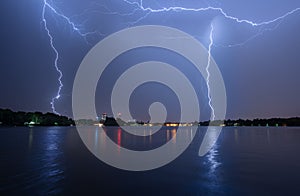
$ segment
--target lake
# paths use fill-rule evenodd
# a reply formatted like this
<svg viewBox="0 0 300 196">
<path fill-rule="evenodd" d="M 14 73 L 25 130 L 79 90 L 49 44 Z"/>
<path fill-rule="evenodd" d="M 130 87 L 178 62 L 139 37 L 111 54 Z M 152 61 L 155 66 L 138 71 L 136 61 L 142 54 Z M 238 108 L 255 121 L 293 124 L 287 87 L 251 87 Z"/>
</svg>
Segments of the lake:
<svg viewBox="0 0 300 196">
<path fill-rule="evenodd" d="M 209 153 L 202 157 L 198 156 L 199 147 L 206 131 L 206 127 L 200 127 L 190 145 L 185 152 L 172 162 L 158 169 L 140 172 L 127 171 L 118 169 L 108 165 L 101 161 L 88 150 L 80 138 L 75 127 L 0 127 L 0 159 L 1 176 L 0 195 L 7 195 L 89 195 L 219 195 L 300 195 L 300 127 L 225 127 L 216 143 Z M 104 132 L 97 127 L 87 127 L 87 131 L 91 131 L 91 135 L 97 134 L 93 139 L 95 144 L 101 143 L 105 147 L 105 141 L 101 135 L 106 134 L 119 145 L 130 149 L 141 150 L 155 149 L 176 136 L 176 130 L 164 128 L 153 136 L 139 137 L 129 135 L 117 127 L 106 128 Z M 187 139 L 191 139 L 189 135 L 189 127 L 186 128 Z"/>
</svg>

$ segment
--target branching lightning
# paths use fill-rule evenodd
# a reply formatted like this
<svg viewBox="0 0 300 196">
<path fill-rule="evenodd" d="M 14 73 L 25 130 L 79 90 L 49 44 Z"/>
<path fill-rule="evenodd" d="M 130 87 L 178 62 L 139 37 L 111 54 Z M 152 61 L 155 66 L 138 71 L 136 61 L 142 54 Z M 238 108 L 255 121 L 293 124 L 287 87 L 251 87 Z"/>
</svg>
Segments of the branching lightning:
<svg viewBox="0 0 300 196">
<path fill-rule="evenodd" d="M 59 53 L 57 48 L 55 47 L 54 42 L 54 38 L 51 33 L 50 28 L 49 30 L 48 25 L 46 17 L 46 11 L 48 8 L 51 12 L 65 20 L 71 27 L 73 30 L 74 31 L 75 31 L 80 35 L 84 37 L 85 37 L 90 34 L 94 33 L 95 32 L 82 33 L 78 27 L 66 16 L 60 13 L 52 6 L 46 1 L 48 0 L 43 0 L 42 16 L 42 20 L 44 25 L 44 28 L 47 33 L 47 35 L 49 38 L 49 40 L 50 46 L 55 54 L 54 66 L 59 75 L 58 80 L 59 86 L 55 97 L 52 98 L 50 104 L 53 112 L 57 114 L 59 114 L 56 109 L 55 106 L 55 101 L 59 99 L 61 96 L 61 91 L 63 87 L 62 79 L 63 75 L 63 74 L 58 64 L 59 57 Z"/>
<path fill-rule="evenodd" d="M 210 6 L 202 8 L 196 8 L 176 7 L 166 7 L 158 9 L 153 9 L 149 7 L 144 7 L 143 2 L 143 0 L 140 1 L 140 3 L 136 2 L 131 2 L 127 0 L 124 0 L 126 3 L 137 6 L 142 10 L 146 12 L 154 13 L 163 12 L 168 12 L 173 11 L 177 12 L 182 11 L 198 12 L 209 11 L 216 11 L 218 12 L 226 18 L 234 21 L 240 23 L 245 23 L 256 27 L 257 26 L 267 25 L 273 23 L 274 23 L 283 19 L 290 15 L 296 13 L 294 12 L 300 11 L 300 8 L 297 8 L 288 12 L 281 16 L 271 20 L 267 21 L 259 22 L 255 22 L 248 20 L 244 19 L 240 19 L 237 17 L 232 16 L 226 13 L 222 8 L 218 7 L 214 7 Z"/>
<path fill-rule="evenodd" d="M 58 81 L 59 83 L 59 85 L 57 93 L 55 97 L 53 97 L 50 103 L 53 111 L 54 113 L 58 114 L 58 113 L 55 108 L 55 100 L 59 99 L 60 97 L 60 93 L 63 86 L 62 80 L 63 74 L 61 70 L 59 69 L 58 64 L 59 55 L 58 51 L 54 45 L 54 40 L 52 35 L 51 34 L 47 24 L 46 15 L 45 17 L 46 8 L 48 5 L 46 1 L 46 0 L 44 2 L 42 13 L 42 18 L 44 26 L 45 29 L 49 38 L 51 48 L 52 48 L 55 54 L 55 58 L 54 63 L 55 68 L 59 75 Z"/>
<path fill-rule="evenodd" d="M 228 47 L 240 46 L 245 44 L 249 41 L 260 35 L 261 35 L 266 31 L 274 30 L 275 29 L 279 26 L 283 19 L 299 11 L 300 11 L 300 8 L 296 8 L 288 12 L 283 15 L 276 18 L 268 21 L 258 22 L 250 21 L 252 20 L 241 19 L 237 17 L 227 14 L 222 8 L 218 7 L 213 7 L 211 6 L 199 8 L 176 7 L 165 7 L 158 9 L 153 9 L 149 7 L 144 7 L 143 2 L 143 0 L 140 0 L 140 2 L 133 2 L 126 0 L 123 1 L 129 4 L 136 6 L 140 9 L 146 12 L 147 12 L 147 14 L 136 21 L 138 22 L 146 17 L 151 13 L 166 12 L 175 11 L 173 12 L 185 11 L 196 12 L 213 11 L 217 11 L 227 19 L 232 20 L 238 23 L 244 23 L 252 26 L 253 27 L 263 26 L 278 22 L 278 24 L 273 28 L 268 28 L 261 31 L 257 34 L 249 38 L 249 39 L 242 43 L 229 45 Z M 211 24 L 211 28 L 209 36 L 208 57 L 208 59 L 206 69 L 207 75 L 206 82 L 208 90 L 208 97 L 209 101 L 208 103 L 211 110 L 212 121 L 213 120 L 215 120 L 215 111 L 213 106 L 211 97 L 210 93 L 211 91 L 209 78 L 210 80 L 210 74 L 209 70 L 211 61 L 211 54 L 212 48 L 214 44 L 213 34 L 214 32 L 214 27 L 212 23 Z"/>
<path fill-rule="evenodd" d="M 210 79 L 209 81 L 210 77 L 210 73 L 209 71 L 211 60 L 211 53 L 212 47 L 214 43 L 213 37 L 214 29 L 213 23 L 211 23 L 211 27 L 209 39 L 210 40 L 208 50 L 208 57 L 206 69 L 207 75 L 206 81 L 208 89 L 208 99 L 209 99 L 208 103 L 211 109 L 211 114 L 212 118 L 210 119 L 215 120 L 215 113 L 214 108 L 212 104 L 212 101 L 210 93 L 210 83 L 209 85 Z"/>
<path fill-rule="evenodd" d="M 255 35 L 251 37 L 246 41 L 241 43 L 228 45 L 227 47 L 241 46 L 258 36 L 261 35 L 266 31 L 270 31 L 276 29 L 285 18 L 300 11 L 300 8 L 296 8 L 276 18 L 267 21 L 257 22 L 245 19 L 240 19 L 239 17 L 233 16 L 224 11 L 221 7 L 216 7 L 210 6 L 197 8 L 181 7 L 176 6 L 174 7 L 163 7 L 158 9 L 154 9 L 150 7 L 144 7 L 143 0 L 137 1 L 122 0 L 124 3 L 133 7 L 132 12 L 124 14 L 121 14 L 117 12 L 110 12 L 108 8 L 105 9 L 109 12 L 101 14 L 116 14 L 122 16 L 128 16 L 132 15 L 138 11 L 144 12 L 145 14 L 129 24 L 135 25 L 152 14 L 164 12 L 204 12 L 213 11 L 218 13 L 225 18 L 233 21 L 237 23 L 241 23 L 249 25 L 253 27 L 266 26 L 272 24 L 276 24 L 275 28 L 265 28 L 261 30 Z M 82 32 L 75 23 L 71 21 L 71 19 L 56 9 L 50 4 L 45 0 L 43 0 L 43 7 L 42 18 L 44 25 L 45 30 L 49 38 L 50 45 L 53 50 L 55 54 L 54 66 L 59 74 L 59 79 L 58 77 L 59 85 L 57 94 L 53 99 L 52 97 L 51 105 L 53 112 L 57 113 L 55 106 L 55 101 L 61 97 L 60 93 L 62 89 L 63 85 L 62 80 L 63 75 L 58 65 L 59 54 L 57 49 L 54 44 L 54 39 L 48 27 L 46 18 L 45 13 L 47 9 L 57 16 L 66 21 L 67 23 L 72 29 L 74 31 L 84 38 L 90 34 L 96 33 L 98 32 Z M 213 105 L 211 102 L 209 81 L 210 75 L 209 69 L 210 67 L 210 60 L 212 49 L 214 45 L 214 27 L 211 22 L 211 28 L 209 36 L 208 57 L 208 62 L 206 67 L 207 75 L 206 81 L 208 90 L 209 105 L 211 109 L 213 120 L 215 116 Z"/>
</svg>

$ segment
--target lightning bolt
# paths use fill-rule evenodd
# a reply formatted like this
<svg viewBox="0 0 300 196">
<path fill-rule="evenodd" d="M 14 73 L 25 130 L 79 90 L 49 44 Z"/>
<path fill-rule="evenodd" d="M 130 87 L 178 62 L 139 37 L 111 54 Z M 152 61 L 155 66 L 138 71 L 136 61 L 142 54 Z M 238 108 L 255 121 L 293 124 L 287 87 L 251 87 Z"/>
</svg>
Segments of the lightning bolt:
<svg viewBox="0 0 300 196">
<path fill-rule="evenodd" d="M 165 7 L 158 9 L 153 9 L 149 7 L 144 7 L 143 2 L 143 0 L 140 1 L 140 3 L 136 2 L 131 2 L 127 0 L 124 0 L 124 2 L 128 3 L 128 4 L 137 6 L 142 10 L 146 12 L 154 13 L 163 12 L 168 12 L 173 11 L 177 12 L 181 11 L 200 12 L 213 10 L 211 11 L 217 11 L 226 18 L 234 21 L 240 23 L 245 23 L 256 27 L 257 26 L 267 25 L 273 23 L 274 23 L 287 17 L 290 15 L 291 15 L 300 10 L 300 8 L 295 8 L 295 9 L 288 12 L 283 15 L 276 18 L 268 21 L 258 22 L 259 23 L 244 19 L 239 19 L 238 17 L 232 16 L 226 13 L 222 8 L 218 7 L 214 7 L 210 6 L 202 8 L 196 8 L 176 7 Z"/>
<path fill-rule="evenodd" d="M 213 11 L 217 12 L 225 18 L 233 21 L 237 23 L 241 23 L 249 25 L 253 27 L 260 27 L 269 25 L 275 23 L 279 23 L 273 28 L 265 28 L 261 30 L 256 34 L 245 41 L 241 43 L 233 44 L 226 46 L 228 47 L 241 46 L 245 44 L 258 36 L 263 34 L 266 31 L 270 31 L 276 29 L 284 19 L 293 14 L 300 11 L 300 8 L 296 8 L 276 18 L 267 21 L 257 22 L 245 19 L 240 19 L 239 17 L 233 16 L 224 11 L 221 7 L 216 7 L 210 6 L 197 8 L 181 7 L 177 6 L 171 7 L 163 7 L 158 9 L 154 9 L 150 7 L 144 7 L 143 0 L 137 1 L 122 0 L 124 3 L 128 5 L 133 7 L 133 11 L 128 13 L 122 14 L 117 12 L 113 12 L 108 8 L 104 5 L 99 5 L 104 7 L 107 12 L 102 12 L 102 14 L 116 14 L 120 16 L 130 16 L 137 12 L 137 11 L 141 11 L 145 14 L 129 24 L 134 25 L 140 22 L 151 14 L 163 12 L 204 12 Z M 59 75 L 58 81 L 59 85 L 58 90 L 56 96 L 52 98 L 51 105 L 53 112 L 57 113 L 55 106 L 55 101 L 61 97 L 61 91 L 63 86 L 62 79 L 63 75 L 58 65 L 59 55 L 58 51 L 54 44 L 54 39 L 48 27 L 45 13 L 47 9 L 57 16 L 66 21 L 70 28 L 84 38 L 91 34 L 97 33 L 103 36 L 105 35 L 95 31 L 91 32 L 84 32 L 67 16 L 60 12 L 51 5 L 47 0 L 43 0 L 43 4 L 42 19 L 44 24 L 44 28 L 49 38 L 50 46 L 54 52 L 55 56 L 54 65 Z M 213 119 L 215 118 L 215 114 L 213 106 L 211 102 L 210 91 L 210 72 L 209 72 L 212 47 L 215 46 L 213 36 L 214 31 L 214 27 L 211 22 L 211 28 L 209 37 L 208 56 L 208 62 L 206 67 L 207 75 L 206 81 L 208 90 L 209 106 L 211 109 Z"/>
<path fill-rule="evenodd" d="M 48 9 L 53 13 L 59 17 L 65 20 L 72 29 L 72 30 L 76 32 L 81 36 L 85 38 L 89 35 L 94 33 L 96 32 L 87 32 L 83 33 L 68 17 L 62 14 L 58 11 L 45 0 L 43 0 L 42 13 L 42 17 L 43 25 L 49 39 L 50 46 L 53 51 L 55 55 L 54 64 L 54 66 L 59 76 L 58 79 L 59 86 L 56 95 L 52 98 L 50 103 L 52 110 L 55 114 L 59 114 L 56 109 L 55 106 L 55 101 L 59 99 L 61 96 L 61 91 L 63 87 L 62 79 L 63 75 L 63 74 L 58 64 L 59 58 L 59 53 L 57 48 L 55 47 L 54 42 L 54 38 L 48 26 L 48 23 L 46 17 L 46 10 Z"/>
<path fill-rule="evenodd" d="M 211 28 L 209 38 L 210 43 L 209 41 L 208 53 L 208 57 L 206 69 L 207 75 L 206 82 L 208 89 L 208 95 L 207 95 L 209 100 L 208 103 L 211 109 L 211 114 L 212 118 L 210 119 L 215 120 L 215 113 L 214 108 L 212 104 L 212 101 L 210 93 L 210 87 L 209 89 L 210 85 L 209 86 L 210 78 L 210 73 L 209 71 L 211 60 L 212 55 L 211 54 L 212 47 L 214 43 L 213 37 L 214 27 L 212 22 L 211 24 Z"/>
<path fill-rule="evenodd" d="M 146 12 L 146 15 L 140 18 L 132 24 L 139 22 L 145 18 L 151 13 L 168 12 L 172 11 L 175 12 L 185 11 L 186 12 L 197 12 L 212 11 L 216 11 L 220 13 L 224 17 L 235 22 L 239 23 L 243 23 L 253 26 L 251 27 L 256 27 L 269 25 L 274 23 L 279 22 L 274 28 L 268 28 L 264 29 L 255 35 L 251 37 L 242 43 L 228 45 L 227 47 L 241 46 L 262 34 L 266 31 L 270 31 L 275 29 L 281 24 L 282 20 L 291 15 L 299 11 L 300 11 L 300 8 L 296 8 L 274 19 L 266 21 L 260 22 L 256 22 L 249 20 L 245 19 L 241 19 L 237 17 L 227 14 L 222 8 L 209 6 L 207 7 L 197 8 L 177 7 L 179 6 L 171 7 L 165 7 L 158 9 L 153 9 L 149 7 L 144 7 L 143 0 L 140 0 L 140 2 L 132 2 L 127 0 L 123 0 L 125 3 L 136 6 L 141 10 Z M 210 74 L 209 70 L 211 61 L 211 53 L 214 42 L 213 35 L 214 31 L 214 27 L 211 22 L 211 28 L 209 38 L 208 55 L 208 59 L 206 69 L 207 74 L 206 81 L 207 86 L 208 90 L 208 99 L 209 99 L 208 103 L 211 110 L 211 114 L 212 120 L 215 120 L 215 111 L 213 106 L 211 97 L 210 92 L 211 92 L 210 85 Z"/>
<path fill-rule="evenodd" d="M 59 99 L 60 97 L 60 93 L 63 86 L 62 80 L 63 74 L 61 70 L 59 69 L 58 64 L 59 55 L 58 51 L 54 45 L 54 39 L 50 32 L 46 18 L 45 14 L 46 12 L 46 8 L 50 6 L 47 5 L 49 5 L 45 0 L 43 5 L 42 14 L 42 18 L 45 30 L 46 31 L 49 38 L 50 44 L 51 47 L 55 54 L 54 66 L 59 75 L 58 79 L 59 85 L 58 90 L 56 96 L 52 98 L 51 102 L 50 102 L 52 110 L 54 113 L 58 114 L 58 113 L 55 108 L 55 100 Z"/>
</svg>

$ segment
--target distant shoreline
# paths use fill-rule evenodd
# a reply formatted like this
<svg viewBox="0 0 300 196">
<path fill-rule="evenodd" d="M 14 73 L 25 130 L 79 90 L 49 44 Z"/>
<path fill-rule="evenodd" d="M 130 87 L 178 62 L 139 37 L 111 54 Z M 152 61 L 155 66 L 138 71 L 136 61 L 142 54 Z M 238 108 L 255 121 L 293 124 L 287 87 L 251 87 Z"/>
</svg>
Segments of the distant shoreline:
<svg viewBox="0 0 300 196">
<path fill-rule="evenodd" d="M 7 109 L 0 109 L 0 126 L 71 126 L 75 125 L 75 123 L 72 119 L 65 116 L 61 116 L 53 113 L 46 113 L 44 114 L 40 112 L 21 112 L 23 111 L 15 112 L 14 111 Z"/>
<path fill-rule="evenodd" d="M 88 119 L 83 119 L 76 121 L 72 119 L 65 116 L 61 116 L 53 113 L 46 113 L 44 114 L 40 112 L 15 112 L 9 109 L 0 109 L 0 126 L 10 127 L 13 126 L 65 126 L 86 125 L 113 126 L 164 126 L 168 127 L 197 126 L 212 126 L 235 127 L 243 126 L 250 127 L 300 127 L 300 117 L 284 118 L 255 119 L 251 120 L 246 119 L 230 120 L 231 119 L 225 120 L 205 121 L 201 122 L 187 122 L 181 123 L 177 122 L 155 123 L 144 122 L 140 121 L 134 122 L 126 122 L 118 118 L 109 117 L 104 121 L 100 121 Z"/>
</svg>

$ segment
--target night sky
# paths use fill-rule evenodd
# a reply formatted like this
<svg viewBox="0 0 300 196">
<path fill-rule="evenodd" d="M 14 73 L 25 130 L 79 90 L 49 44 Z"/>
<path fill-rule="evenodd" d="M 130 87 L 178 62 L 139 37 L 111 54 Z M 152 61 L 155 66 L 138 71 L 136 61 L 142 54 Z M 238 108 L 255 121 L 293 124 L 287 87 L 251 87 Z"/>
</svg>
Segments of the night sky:
<svg viewBox="0 0 300 196">
<path fill-rule="evenodd" d="M 47 1 L 58 11 L 68 17 L 79 28 L 82 33 L 94 32 L 86 36 L 81 36 L 61 17 L 46 8 L 46 17 L 49 29 L 54 39 L 54 44 L 59 53 L 58 65 L 63 73 L 63 86 L 60 99 L 55 102 L 56 109 L 60 114 L 72 116 L 72 86 L 77 69 L 85 55 L 94 45 L 107 36 L 124 28 L 139 25 L 163 25 L 177 28 L 197 38 L 206 48 L 209 44 L 210 23 L 213 21 L 215 25 L 214 44 L 212 54 L 223 76 L 227 95 L 227 119 L 246 118 L 251 118 L 287 117 L 300 116 L 300 93 L 299 89 L 300 81 L 300 10 L 277 22 L 265 26 L 255 27 L 244 23 L 240 24 L 225 18 L 217 11 L 194 12 L 187 11 L 152 13 L 144 12 L 140 9 L 133 12 L 137 7 L 120 0 L 74 0 L 70 1 L 62 0 Z M 0 12 L 1 66 L 0 72 L 1 84 L 0 108 L 8 108 L 13 110 L 51 112 L 51 99 L 56 96 L 59 84 L 57 80 L 59 76 L 54 66 L 55 54 L 49 43 L 49 39 L 42 23 L 42 16 L 43 0 L 1 0 Z M 200 74 L 196 74 L 192 65 L 185 59 L 169 51 L 155 48 L 142 48 L 133 50 L 121 55 L 114 60 L 99 81 L 96 96 L 96 104 L 98 113 L 106 112 L 110 113 L 109 104 L 111 88 L 118 77 L 125 70 L 136 63 L 152 60 L 162 61 L 173 65 L 182 71 L 188 77 L 195 88 L 200 101 L 201 119 L 208 119 L 210 114 L 207 96 L 207 89 L 204 78 Z M 219 7 L 232 16 L 257 22 L 268 21 L 280 16 L 300 6 L 300 0 L 262 0 L 242 1 L 236 0 L 216 1 L 176 0 L 156 1 L 144 1 L 144 6 L 158 9 L 162 7 L 179 6 L 193 8 L 212 6 Z M 179 115 L 178 100 L 170 89 L 157 83 L 143 85 L 137 89 L 132 96 L 131 110 L 135 119 L 148 120 L 148 105 L 155 101 L 160 101 L 166 105 L 169 120 L 176 120 Z"/>
</svg>

